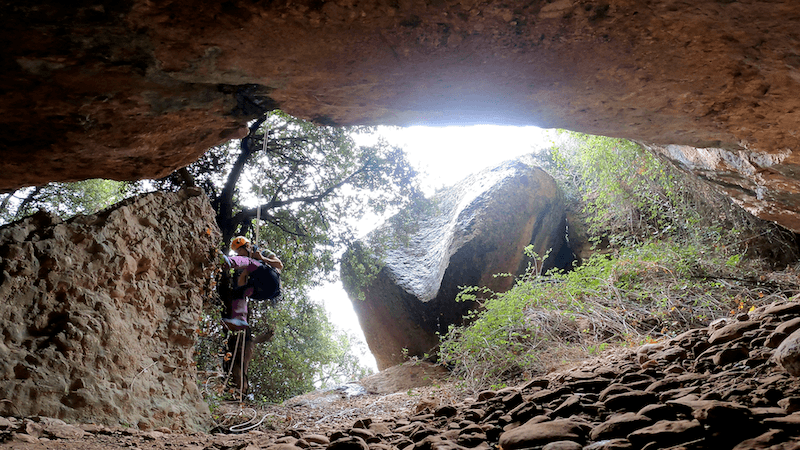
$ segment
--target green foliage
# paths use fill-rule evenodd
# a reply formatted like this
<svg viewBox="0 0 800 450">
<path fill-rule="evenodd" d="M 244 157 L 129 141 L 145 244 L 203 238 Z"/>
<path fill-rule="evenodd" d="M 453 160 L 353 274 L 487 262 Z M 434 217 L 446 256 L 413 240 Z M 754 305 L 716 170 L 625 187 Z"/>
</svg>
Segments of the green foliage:
<svg viewBox="0 0 800 450">
<path fill-rule="evenodd" d="M 426 199 L 417 192 L 412 195 L 408 204 L 396 214 L 388 219 L 386 225 L 373 231 L 360 241 L 352 243 L 342 257 L 341 266 L 342 281 L 347 291 L 356 295 L 359 300 L 364 300 L 365 296 L 362 288 L 370 284 L 384 267 L 384 258 L 388 252 L 408 245 L 412 236 L 418 231 L 421 223 L 427 218 L 438 213 L 439 203 L 434 199 Z"/>
<path fill-rule="evenodd" d="M 22 189 L 5 195 L 0 200 L 0 223 L 8 223 L 34 213 L 39 210 L 45 210 L 58 215 L 63 219 L 79 214 L 92 214 L 113 204 L 120 201 L 130 193 L 131 187 L 129 183 L 100 179 L 92 179 L 69 183 L 50 183 L 43 186 Z"/>
<path fill-rule="evenodd" d="M 732 268 L 738 265 L 741 260 L 742 256 L 741 254 L 731 255 L 725 262 L 725 265 L 730 268 Z"/>
<path fill-rule="evenodd" d="M 217 213 L 217 221 L 223 234 L 223 247 L 235 235 L 253 235 L 259 210 L 263 225 L 256 241 L 276 252 L 293 274 L 292 286 L 300 286 L 305 289 L 329 280 L 334 272 L 342 250 L 355 239 L 353 225 L 367 215 L 377 215 L 396 210 L 420 197 L 415 171 L 408 162 L 402 149 L 388 145 L 383 139 L 371 146 L 357 146 L 353 138 L 356 134 L 371 132 L 367 127 L 334 127 L 320 126 L 288 115 L 280 111 L 272 111 L 252 124 L 250 134 L 241 141 L 234 141 L 211 149 L 199 160 L 186 168 L 190 178 L 207 192 Z M 174 190 L 182 187 L 185 177 L 175 173 L 157 182 L 158 188 Z"/>
<path fill-rule="evenodd" d="M 275 306 L 271 306 L 266 302 L 249 301 L 249 321 L 255 336 L 269 328 L 276 330 L 272 340 L 256 345 L 248 373 L 251 394 L 256 402 L 279 402 L 291 397 L 322 387 L 328 387 L 364 377 L 370 373 L 370 369 L 362 365 L 357 354 L 363 351 L 357 338 L 338 329 L 330 322 L 323 307 L 313 302 L 299 284 L 293 285 L 296 275 L 291 271 L 284 271 L 283 276 L 283 288 L 282 301 Z M 198 367 L 201 371 L 213 373 L 220 372 L 226 333 L 220 324 L 219 308 L 209 307 L 201 320 L 201 338 L 196 348 L 196 359 Z M 207 401 L 218 401 L 221 396 L 228 397 L 221 382 L 217 381 L 217 389 L 206 390 Z"/>
<path fill-rule="evenodd" d="M 570 271 L 554 271 L 544 274 L 533 264 L 508 292 L 494 293 L 478 287 L 463 287 L 459 299 L 478 301 L 480 307 L 467 316 L 467 325 L 451 328 L 441 341 L 439 360 L 452 366 L 455 374 L 476 388 L 499 384 L 520 374 L 539 371 L 580 347 L 582 356 L 597 354 L 612 345 L 637 345 L 704 325 L 715 318 L 748 310 L 752 307 L 784 297 L 782 286 L 763 283 L 759 272 L 770 263 L 757 257 L 756 248 L 797 256 L 791 237 L 776 227 L 749 216 L 700 182 L 691 180 L 632 142 L 615 139 L 572 134 L 568 144 L 553 149 L 541 159 L 568 193 L 574 205 L 578 205 L 596 243 L 606 244 L 602 253 L 596 252 L 584 258 L 581 265 Z"/>
<path fill-rule="evenodd" d="M 588 354 L 594 356 L 598 355 L 603 352 L 610 347 L 608 343 L 601 343 L 597 345 L 590 345 L 587 350 L 588 350 Z"/>
<path fill-rule="evenodd" d="M 293 297 L 284 301 L 277 308 L 260 308 L 260 315 L 254 323 L 268 323 L 277 331 L 271 341 L 257 346 L 250 368 L 249 377 L 257 401 L 277 402 L 322 387 L 330 387 L 364 377 L 370 373 L 369 369 L 361 365 L 355 353 L 356 339 L 337 329 L 329 321 L 322 307 L 303 297 Z"/>
<path fill-rule="evenodd" d="M 652 338 L 674 334 L 688 328 L 702 326 L 710 320 L 763 302 L 764 295 L 754 279 L 748 287 L 742 280 L 734 286 L 724 280 L 741 277 L 743 272 L 724 263 L 730 258 L 723 252 L 717 253 L 664 241 L 653 241 L 639 246 L 623 249 L 613 255 L 596 254 L 570 272 L 555 271 L 543 276 L 529 273 L 521 277 L 510 291 L 493 294 L 481 301 L 481 308 L 470 313 L 468 326 L 450 328 L 440 347 L 439 360 L 453 366 L 456 373 L 468 380 L 481 380 L 482 384 L 493 383 L 527 372 L 542 370 L 542 354 L 557 347 L 581 344 L 589 355 L 603 350 L 612 342 L 642 342 Z M 473 293 L 486 290 L 470 287 L 461 293 L 468 299 L 480 299 Z"/>
<path fill-rule="evenodd" d="M 341 262 L 341 277 L 343 285 L 348 293 L 357 293 L 357 299 L 362 301 L 366 298 L 363 290 L 359 287 L 367 285 L 375 278 L 385 265 L 383 262 L 382 255 L 375 251 L 373 247 L 364 245 L 360 242 L 354 242 L 345 253 Z"/>
<path fill-rule="evenodd" d="M 401 150 L 382 141 L 372 146 L 356 146 L 353 134 L 370 131 L 363 127 L 339 128 L 318 126 L 275 110 L 252 124 L 249 135 L 240 142 L 232 142 L 211 150 L 182 174 L 177 173 L 157 182 L 163 189 L 177 189 L 188 177 L 206 190 L 217 213 L 217 221 L 223 233 L 223 248 L 233 235 L 248 235 L 263 248 L 274 251 L 286 265 L 281 277 L 284 300 L 274 309 L 264 303 L 250 302 L 250 326 L 271 326 L 277 331 L 272 341 L 256 346 L 249 371 L 250 391 L 259 401 L 279 401 L 315 388 L 360 377 L 367 373 L 354 354 L 355 339 L 334 328 L 329 322 L 322 307 L 311 302 L 307 294 L 310 289 L 332 278 L 342 250 L 354 239 L 352 224 L 368 214 L 380 214 L 403 205 L 420 195 L 414 180 L 415 175 Z M 366 255 L 357 274 L 358 278 L 372 277 L 381 266 L 377 255 Z M 198 351 L 198 364 L 207 368 L 214 367 L 215 360 Z M 221 328 L 212 325 L 209 329 L 210 342 L 220 342 Z M 263 223 L 255 237 L 255 223 L 259 213 Z M 215 305 L 210 305 L 209 314 L 217 314 Z"/>
<path fill-rule="evenodd" d="M 327 318 L 324 308 L 305 297 L 290 296 L 276 307 L 269 307 L 251 301 L 253 334 L 258 335 L 267 325 L 276 331 L 271 341 L 256 345 L 248 373 L 250 392 L 257 403 L 280 402 L 288 398 L 319 388 L 331 387 L 369 375 L 372 371 L 360 363 L 355 353 L 362 350 L 357 338 L 338 329 Z M 204 393 L 206 400 L 212 407 L 224 400 L 234 398 L 219 375 L 225 336 L 217 316 L 205 316 L 201 321 L 201 337 L 196 348 L 196 359 L 201 378 L 199 382 L 205 386 Z M 231 334 L 227 339 L 236 338 Z"/>
<path fill-rule="evenodd" d="M 548 163 L 550 172 L 559 180 L 564 190 L 583 205 L 583 212 L 595 244 L 605 240 L 613 246 L 637 243 L 663 233 L 674 235 L 689 232 L 702 217 L 689 198 L 693 186 L 678 171 L 635 143 L 627 140 L 563 131 L 561 135 L 564 141 L 559 145 L 553 147 L 541 158 Z"/>
</svg>

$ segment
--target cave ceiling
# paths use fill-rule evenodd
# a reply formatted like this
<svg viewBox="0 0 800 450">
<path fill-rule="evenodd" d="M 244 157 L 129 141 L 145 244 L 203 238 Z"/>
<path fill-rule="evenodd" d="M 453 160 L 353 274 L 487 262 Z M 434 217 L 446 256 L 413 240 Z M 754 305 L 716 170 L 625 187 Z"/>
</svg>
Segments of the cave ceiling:
<svg viewBox="0 0 800 450">
<path fill-rule="evenodd" d="M 0 78 L 1 192 L 43 183 L 101 177 L 125 180 L 162 176 L 194 160 L 209 147 L 243 135 L 247 121 L 274 107 L 324 125 L 455 125 L 486 123 L 555 127 L 633 139 L 656 146 L 664 154 L 717 185 L 748 210 L 796 231 L 800 230 L 800 156 L 796 157 L 800 111 L 800 2 L 712 0 L 539 0 L 525 1 L 425 0 L 243 1 L 209 2 L 196 0 L 63 2 L 47 1 L 5 2 L 1 8 L 3 57 Z"/>
</svg>

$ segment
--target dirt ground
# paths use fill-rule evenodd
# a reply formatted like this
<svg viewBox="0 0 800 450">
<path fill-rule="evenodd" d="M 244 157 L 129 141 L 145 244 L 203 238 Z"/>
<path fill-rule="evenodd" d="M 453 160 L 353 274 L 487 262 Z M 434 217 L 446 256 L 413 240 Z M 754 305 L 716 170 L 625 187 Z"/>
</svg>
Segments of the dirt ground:
<svg viewBox="0 0 800 450">
<path fill-rule="evenodd" d="M 254 405 L 232 402 L 217 405 L 214 409 L 215 425 L 209 433 L 175 433 L 165 429 L 142 431 L 131 428 L 113 427 L 91 424 L 64 424 L 60 421 L 44 418 L 0 418 L 0 449 L 91 450 L 128 449 L 251 450 L 278 443 L 283 436 L 327 436 L 335 431 L 350 428 L 358 420 L 368 418 L 378 422 L 387 419 L 408 416 L 439 405 L 458 403 L 468 395 L 453 382 L 448 382 L 443 373 L 426 371 L 424 376 L 419 375 L 419 365 L 404 369 L 399 366 L 390 372 L 385 371 L 363 380 L 359 385 L 361 392 L 357 395 L 349 395 L 356 387 L 318 391 L 293 398 L 279 405 Z M 364 386 L 373 392 L 365 392 Z"/>
</svg>

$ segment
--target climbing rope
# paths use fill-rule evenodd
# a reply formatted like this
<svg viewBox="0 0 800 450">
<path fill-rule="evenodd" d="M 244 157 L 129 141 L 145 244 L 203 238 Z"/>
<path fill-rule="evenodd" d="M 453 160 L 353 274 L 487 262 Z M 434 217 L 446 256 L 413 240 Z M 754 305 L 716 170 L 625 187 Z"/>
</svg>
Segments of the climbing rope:
<svg viewBox="0 0 800 450">
<path fill-rule="evenodd" d="M 268 416 L 278 416 L 273 413 L 265 413 L 257 423 L 255 420 L 258 416 L 258 412 L 253 408 L 249 408 L 253 413 L 253 418 L 247 422 L 229 427 L 230 432 L 238 433 L 245 432 L 250 430 L 256 428 L 261 425 Z M 244 411 L 240 411 L 240 414 Z"/>
<path fill-rule="evenodd" d="M 229 358 L 230 356 L 231 362 L 226 373 L 219 375 L 213 375 L 207 378 L 204 384 L 204 391 L 207 396 L 211 396 L 212 394 L 209 390 L 210 382 L 212 379 L 221 378 L 223 387 L 228 386 L 228 383 L 231 379 L 234 364 L 236 355 L 232 353 L 226 353 L 225 358 Z M 245 340 L 241 340 L 245 332 L 244 330 L 234 332 L 236 338 L 234 352 L 238 352 L 240 343 L 242 344 L 241 359 L 239 360 L 243 362 Z M 244 370 L 240 370 L 240 385 L 238 402 L 241 403 L 243 400 L 243 393 L 241 388 L 243 384 Z"/>
<path fill-rule="evenodd" d="M 245 374 L 245 362 L 244 358 L 245 354 L 246 340 L 246 330 L 242 330 L 238 332 L 237 341 L 237 346 L 234 350 L 238 350 L 239 337 L 244 335 L 245 337 L 241 342 L 241 346 L 240 365 L 239 373 L 240 377 L 239 382 L 239 402 L 242 403 L 243 399 L 244 386 L 243 381 Z"/>
<path fill-rule="evenodd" d="M 266 418 L 271 416 L 275 417 L 279 417 L 279 415 L 274 413 L 264 413 L 259 420 L 259 412 L 253 408 L 243 408 L 238 411 L 225 413 L 222 417 L 224 419 L 219 422 L 214 421 L 217 429 L 226 429 L 232 433 L 242 433 L 256 428 L 262 424 L 266 419 Z M 244 416 L 246 412 L 249 412 L 248 416 L 252 416 L 245 422 L 232 425 L 230 424 L 237 418 Z"/>
<path fill-rule="evenodd" d="M 239 382 L 239 396 L 238 401 L 240 405 L 243 401 L 243 386 L 245 374 L 245 366 L 244 361 L 246 341 L 246 335 L 244 340 L 240 339 L 247 330 L 241 330 L 236 332 L 236 344 L 234 348 L 234 352 L 238 352 L 241 344 Z M 228 428 L 230 432 L 244 432 L 258 427 L 271 413 L 264 414 L 256 423 L 258 414 L 255 409 L 250 408 L 253 413 L 253 417 L 245 423 L 231 426 Z M 259 243 L 261 215 L 261 201 L 263 193 L 263 187 L 261 183 L 258 183 L 258 190 L 256 210 L 256 222 L 252 242 L 257 245 Z M 228 421 L 243 414 L 243 409 L 236 413 L 228 413 L 224 415 L 225 420 L 221 423 L 215 424 L 220 428 L 224 427 Z M 223 377 L 223 385 L 226 387 L 232 373 L 235 357 L 233 354 L 231 363 L 228 369 L 228 373 Z M 262 152 L 266 153 L 268 142 L 268 126 L 265 126 L 264 137 L 263 139 Z"/>
<path fill-rule="evenodd" d="M 238 352 L 240 343 L 242 348 L 240 362 L 239 385 L 239 403 L 243 402 L 243 388 L 244 366 L 244 349 L 246 342 L 246 335 L 244 340 L 242 337 L 246 332 L 245 330 L 240 330 L 235 332 L 236 338 L 233 354 L 231 354 L 231 362 L 229 365 L 228 371 L 223 380 L 224 386 L 227 386 L 228 382 L 230 379 L 233 369 L 236 357 L 235 352 Z"/>
<path fill-rule="evenodd" d="M 19 417 L 23 417 L 23 415 L 12 400 L 8 399 L 0 399 L 0 403 L 7 403 L 9 404 L 16 410 Z"/>
<path fill-rule="evenodd" d="M 209 389 L 212 379 L 221 378 L 223 387 L 228 386 L 228 383 L 231 378 L 236 357 L 239 356 L 240 365 L 238 397 L 236 401 L 240 407 L 240 411 L 225 413 L 222 417 L 223 420 L 219 421 L 212 418 L 215 424 L 215 428 L 222 429 L 226 429 L 232 433 L 242 433 L 258 427 L 271 415 L 277 415 L 273 413 L 265 413 L 259 420 L 257 411 L 252 408 L 241 408 L 243 401 L 244 359 L 246 340 L 246 330 L 241 330 L 234 332 L 236 338 L 233 352 L 230 356 L 231 362 L 225 374 L 219 375 L 213 375 L 207 378 L 204 387 L 205 395 L 211 396 Z M 229 425 L 235 418 L 240 417 L 247 411 L 252 411 L 252 416 L 246 422 L 233 425 Z M 229 356 L 226 352 L 226 358 Z"/>
<path fill-rule="evenodd" d="M 260 235 L 259 234 L 261 218 L 261 209 L 262 189 L 263 185 L 259 182 L 258 187 L 257 205 L 255 231 L 255 236 L 253 240 L 254 243 L 258 244 Z M 265 127 L 262 150 L 263 153 L 266 153 L 268 140 L 268 126 Z"/>
</svg>

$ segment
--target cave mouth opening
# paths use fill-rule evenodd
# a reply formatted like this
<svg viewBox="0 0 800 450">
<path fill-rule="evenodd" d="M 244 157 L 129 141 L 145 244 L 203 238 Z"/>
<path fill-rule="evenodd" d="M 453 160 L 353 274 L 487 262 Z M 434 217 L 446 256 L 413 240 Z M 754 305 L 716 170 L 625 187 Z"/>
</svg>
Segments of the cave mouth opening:
<svg viewBox="0 0 800 450">
<path fill-rule="evenodd" d="M 404 149 L 413 165 L 419 170 L 423 177 L 423 185 L 426 195 L 432 194 L 437 189 L 452 185 L 470 175 L 482 170 L 525 155 L 535 153 L 552 145 L 556 135 L 556 130 L 529 126 L 493 124 L 472 124 L 435 126 L 429 125 L 415 125 L 406 127 L 378 126 L 375 134 L 357 137 L 357 144 L 368 145 L 381 138 Z"/>
</svg>

